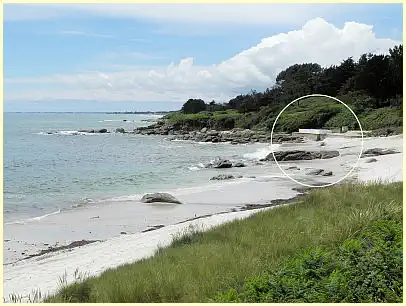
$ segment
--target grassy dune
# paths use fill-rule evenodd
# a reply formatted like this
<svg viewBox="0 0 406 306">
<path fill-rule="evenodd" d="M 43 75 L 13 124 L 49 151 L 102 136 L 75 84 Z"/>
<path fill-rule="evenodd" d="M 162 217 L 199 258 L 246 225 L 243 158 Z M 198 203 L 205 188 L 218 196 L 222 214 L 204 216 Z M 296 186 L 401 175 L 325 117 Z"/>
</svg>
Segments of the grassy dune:
<svg viewBox="0 0 406 306">
<path fill-rule="evenodd" d="M 101 276 L 89 278 L 84 281 L 63 287 L 55 296 L 47 298 L 46 302 L 191 302 L 222 301 L 307 301 L 294 296 L 299 292 L 315 290 L 317 282 L 306 273 L 291 273 L 296 270 L 304 266 L 296 263 L 304 262 L 317 272 L 324 271 L 319 277 L 329 276 L 320 266 L 320 258 L 328 259 L 330 274 L 335 271 L 332 264 L 340 258 L 334 255 L 334 250 L 342 250 L 348 243 L 349 239 L 357 239 L 366 232 L 375 230 L 379 241 L 386 241 L 385 230 L 379 230 L 379 222 L 384 222 L 384 228 L 395 228 L 399 232 L 402 228 L 402 183 L 390 184 L 346 185 L 313 191 L 294 205 L 280 207 L 256 214 L 246 219 L 228 223 L 203 233 L 195 230 L 179 235 L 168 248 L 159 249 L 153 257 L 106 271 Z M 393 254 L 392 248 L 388 247 L 383 255 L 377 251 L 383 259 L 375 265 L 367 266 L 379 270 L 386 269 L 387 261 L 397 262 Z M 281 280 L 282 271 L 290 271 L 291 275 L 299 275 L 297 279 L 291 279 L 277 287 L 270 286 L 269 282 L 272 278 Z M 399 301 L 401 292 L 383 296 L 383 300 Z M 324 294 L 324 298 L 312 295 L 313 301 L 330 301 L 334 298 Z M 276 288 L 285 288 L 287 296 L 269 293 Z M 381 274 L 367 274 L 374 281 L 374 275 L 381 278 Z M 340 279 L 342 285 L 348 284 L 345 277 Z M 397 233 L 397 246 L 403 242 Z M 360 261 L 365 256 L 361 253 L 357 253 Z M 385 286 L 386 278 L 378 286 Z M 396 283 L 395 292 L 402 284 Z M 300 287 L 304 281 L 309 287 Z M 355 262 L 356 267 L 363 268 Z M 312 288 L 308 282 L 313 282 Z"/>
</svg>

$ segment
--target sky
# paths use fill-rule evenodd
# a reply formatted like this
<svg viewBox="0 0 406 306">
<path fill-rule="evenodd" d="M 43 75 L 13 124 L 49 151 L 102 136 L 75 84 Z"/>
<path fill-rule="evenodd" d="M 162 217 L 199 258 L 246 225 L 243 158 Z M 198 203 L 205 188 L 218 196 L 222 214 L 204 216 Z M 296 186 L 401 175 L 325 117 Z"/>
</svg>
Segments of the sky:
<svg viewBox="0 0 406 306">
<path fill-rule="evenodd" d="M 208 102 L 214 100 L 222 104 L 237 95 L 246 93 L 253 89 L 261 92 L 274 84 L 277 74 L 291 65 L 312 62 L 325 66 L 335 65 L 349 57 L 356 59 L 364 53 L 384 53 L 402 41 L 402 4 L 396 4 L 103 4 L 4 4 L 4 111 L 9 112 L 59 112 L 177 110 L 190 98 L 201 98 Z"/>
</svg>

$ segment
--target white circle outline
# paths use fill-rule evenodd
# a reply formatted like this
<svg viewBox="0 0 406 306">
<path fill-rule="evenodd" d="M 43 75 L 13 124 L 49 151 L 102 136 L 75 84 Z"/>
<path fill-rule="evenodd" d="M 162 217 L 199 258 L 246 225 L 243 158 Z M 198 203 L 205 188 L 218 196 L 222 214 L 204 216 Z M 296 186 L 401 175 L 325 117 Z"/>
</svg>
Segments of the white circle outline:
<svg viewBox="0 0 406 306">
<path fill-rule="evenodd" d="M 360 122 L 357 116 L 349 106 L 337 98 L 326 95 L 320 94 L 309 94 L 311 95 L 306 95 L 298 98 L 294 100 L 284 107 L 281 111 L 276 118 L 272 127 L 271 136 L 271 140 L 270 144 L 271 144 L 272 155 L 277 165 L 284 175 L 293 181 L 303 186 L 310 187 L 314 187 L 321 188 L 331 186 L 338 183 L 343 180 L 351 174 L 355 168 L 361 157 L 363 152 L 364 142 L 364 133 Z M 361 134 L 361 148 L 360 153 L 357 160 L 352 167 L 348 173 L 343 177 L 337 181 L 327 184 L 319 186 L 314 185 L 310 185 L 298 181 L 293 178 L 286 173 L 279 164 L 275 157 L 274 152 L 272 148 L 272 142 L 274 130 L 277 121 L 283 112 L 287 108 L 292 104 L 303 99 L 307 98 L 309 97 L 324 97 L 332 99 L 342 104 L 353 114 L 357 121 L 360 128 Z"/>
</svg>

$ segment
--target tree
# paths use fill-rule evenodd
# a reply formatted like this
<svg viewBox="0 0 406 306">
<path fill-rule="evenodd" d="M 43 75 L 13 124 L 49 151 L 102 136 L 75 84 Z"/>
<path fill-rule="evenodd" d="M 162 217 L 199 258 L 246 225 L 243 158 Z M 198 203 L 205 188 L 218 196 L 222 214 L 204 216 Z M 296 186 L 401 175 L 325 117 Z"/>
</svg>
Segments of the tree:
<svg viewBox="0 0 406 306">
<path fill-rule="evenodd" d="M 182 107 L 181 111 L 186 114 L 193 114 L 206 110 L 206 106 L 205 102 L 201 99 L 189 99 Z"/>
</svg>

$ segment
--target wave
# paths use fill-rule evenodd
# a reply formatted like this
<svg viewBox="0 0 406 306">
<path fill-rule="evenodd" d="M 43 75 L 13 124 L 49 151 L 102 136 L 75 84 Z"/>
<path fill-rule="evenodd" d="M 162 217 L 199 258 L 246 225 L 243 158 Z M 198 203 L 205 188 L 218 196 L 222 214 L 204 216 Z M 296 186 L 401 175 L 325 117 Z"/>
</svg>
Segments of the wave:
<svg viewBox="0 0 406 306">
<path fill-rule="evenodd" d="M 62 131 L 46 132 L 40 132 L 36 134 L 39 135 L 62 135 L 67 136 L 84 135 L 95 135 L 106 134 L 110 134 L 108 133 L 90 132 L 79 131 L 75 130 L 60 130 Z"/>
<path fill-rule="evenodd" d="M 107 120 L 103 120 L 97 121 L 101 123 L 104 122 L 123 122 L 132 123 L 137 121 L 135 120 L 129 120 L 123 119 L 119 120 L 115 119 L 116 120 L 109 119 L 105 119 Z"/>
<path fill-rule="evenodd" d="M 263 148 L 257 149 L 255 152 L 249 153 L 244 154 L 243 157 L 250 160 L 257 160 L 265 158 L 266 156 L 276 150 L 280 147 L 280 144 L 272 144 L 272 147 L 270 146 Z"/>
<path fill-rule="evenodd" d="M 60 208 L 59 210 L 49 213 L 36 217 L 25 219 L 15 220 L 17 221 L 6 222 L 5 225 L 18 224 L 25 224 L 29 222 L 38 221 L 50 216 L 53 215 L 61 213 L 61 212 Z"/>
<path fill-rule="evenodd" d="M 197 171 L 205 168 L 205 165 L 202 163 L 198 163 L 200 164 L 190 166 L 187 168 L 191 171 Z"/>
</svg>

